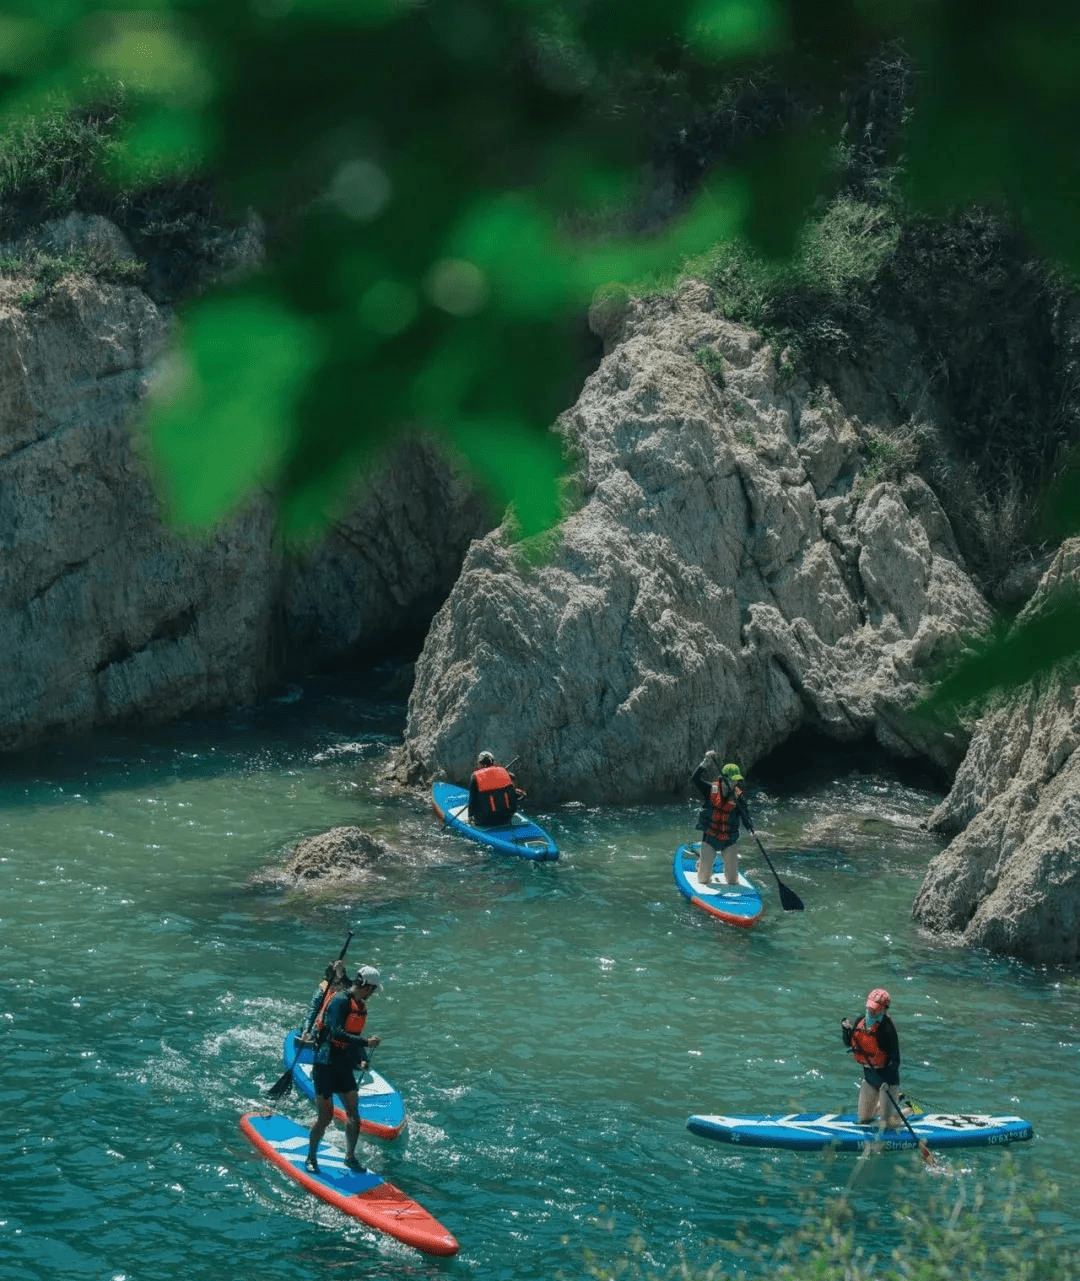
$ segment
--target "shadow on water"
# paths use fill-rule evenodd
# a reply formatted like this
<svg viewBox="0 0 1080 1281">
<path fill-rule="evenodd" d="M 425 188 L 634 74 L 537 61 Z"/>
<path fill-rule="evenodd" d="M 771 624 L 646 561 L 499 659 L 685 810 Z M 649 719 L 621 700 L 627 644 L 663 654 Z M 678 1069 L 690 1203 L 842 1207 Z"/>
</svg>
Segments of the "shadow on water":
<svg viewBox="0 0 1080 1281">
<path fill-rule="evenodd" d="M 805 793 L 817 793 L 832 780 L 843 777 L 889 778 L 901 786 L 921 792 L 945 794 L 952 782 L 945 772 L 924 759 L 906 759 L 887 752 L 872 738 L 842 744 L 814 730 L 806 729 L 797 732 L 754 766 L 752 776 L 755 783 L 771 790 L 780 790 L 793 799 Z"/>
<path fill-rule="evenodd" d="M 96 795 L 120 788 L 139 788 L 162 778 L 210 778 L 243 770 L 304 764 L 329 764 L 352 756 L 358 765 L 401 742 L 408 691 L 400 688 L 401 661 L 394 659 L 368 671 L 311 678 L 290 685 L 278 695 L 256 705 L 232 708 L 218 716 L 183 719 L 159 726 L 107 729 L 57 738 L 21 752 L 0 755 L 0 788 L 16 801 L 21 790 L 36 799 L 51 789 L 80 785 Z"/>
</svg>

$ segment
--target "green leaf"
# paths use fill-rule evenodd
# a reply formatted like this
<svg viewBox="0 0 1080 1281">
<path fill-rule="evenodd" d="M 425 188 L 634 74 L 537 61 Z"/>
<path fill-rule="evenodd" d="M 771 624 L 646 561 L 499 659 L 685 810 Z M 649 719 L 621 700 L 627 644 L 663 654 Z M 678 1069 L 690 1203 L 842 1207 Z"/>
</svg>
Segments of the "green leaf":
<svg viewBox="0 0 1080 1281">
<path fill-rule="evenodd" d="M 686 35 L 691 45 L 707 56 L 723 58 L 736 58 L 765 55 L 777 49 L 787 36 L 787 17 L 784 7 L 775 0 L 700 0 L 691 8 Z"/>
<path fill-rule="evenodd" d="M 1075 661 L 1080 630 L 1080 594 L 1072 587 L 1061 589 L 1046 600 L 1031 617 L 1023 617 L 1014 626 L 1000 625 L 973 646 L 970 652 L 937 685 L 932 694 L 917 706 L 916 713 L 932 716 L 954 709 L 979 707 L 994 691 L 1013 690 L 1062 663 Z"/>
<path fill-rule="evenodd" d="M 183 328 L 180 354 L 152 393 L 149 424 L 153 453 L 160 470 L 170 512 L 180 524 L 208 525 L 232 510 L 259 484 L 272 484 L 291 443 L 294 412 L 299 395 L 315 367 L 321 348 L 315 329 L 272 299 L 253 295 L 220 296 L 196 306 Z"/>
<path fill-rule="evenodd" d="M 559 500 L 559 481 L 565 464 L 560 443 L 553 432 L 541 432 L 523 421 L 458 420 L 449 428 L 451 442 L 502 508 L 511 503 L 522 538 L 528 538 L 551 528 L 562 515 Z"/>
</svg>

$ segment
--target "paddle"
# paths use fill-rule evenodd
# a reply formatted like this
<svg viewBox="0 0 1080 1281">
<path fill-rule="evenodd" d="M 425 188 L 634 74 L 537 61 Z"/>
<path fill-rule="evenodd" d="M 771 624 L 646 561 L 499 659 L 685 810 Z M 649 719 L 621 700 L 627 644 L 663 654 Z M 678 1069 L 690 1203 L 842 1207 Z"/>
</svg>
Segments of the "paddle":
<svg viewBox="0 0 1080 1281">
<path fill-rule="evenodd" d="M 740 806 L 740 813 L 747 827 L 753 835 L 760 850 L 777 882 L 781 904 L 785 911 L 799 911 L 804 910 L 804 904 L 798 895 L 781 881 L 771 861 L 755 831 L 747 813 L 745 806 Z"/>
<path fill-rule="evenodd" d="M 293 1084 L 293 1072 L 305 1047 L 299 1043 L 291 1063 L 281 1076 L 266 1092 L 269 1098 L 279 1099 L 288 1093 Z M 298 1040 L 305 1040 L 308 1036 L 319 1011 L 317 1007 L 309 1018 L 307 1024 Z M 337 959 L 343 960 L 354 932 L 350 929 Z"/>
<path fill-rule="evenodd" d="M 892 1106 L 903 1122 L 905 1126 L 918 1145 L 919 1151 L 924 1163 L 933 1166 L 937 1164 L 935 1159 L 925 1140 L 920 1138 L 911 1125 L 908 1119 L 900 1109 L 888 1085 L 883 1080 L 881 1087 L 885 1092 Z"/>
</svg>

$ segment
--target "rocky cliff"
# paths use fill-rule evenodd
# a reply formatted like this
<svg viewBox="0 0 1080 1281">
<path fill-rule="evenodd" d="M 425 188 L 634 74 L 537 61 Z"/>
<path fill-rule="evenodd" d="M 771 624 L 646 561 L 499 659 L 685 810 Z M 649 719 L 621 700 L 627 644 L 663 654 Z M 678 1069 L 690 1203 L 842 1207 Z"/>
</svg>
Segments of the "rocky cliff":
<svg viewBox="0 0 1080 1281">
<path fill-rule="evenodd" d="M 954 838 L 932 862 L 912 909 L 916 919 L 935 931 L 953 933 L 964 943 L 1022 957 L 1035 963 L 1080 961 L 1080 691 L 1075 670 L 1065 669 L 1034 682 L 1011 696 L 998 696 L 976 725 L 969 749 L 948 796 L 929 819 L 932 829 Z M 1045 608 L 1051 589 L 1066 583 L 1080 589 L 1080 540 L 1070 540 L 1061 549 L 1021 618 Z"/>
<path fill-rule="evenodd" d="M 257 497 L 219 529 L 195 536 L 167 529 L 142 456 L 129 429 L 157 362 L 169 342 L 172 318 L 140 290 L 71 274 L 28 307 L 27 282 L 8 276 L 0 289 L 0 750 L 23 748 L 52 731 L 78 730 L 133 719 L 156 721 L 255 700 L 288 673 L 311 671 L 388 644 L 404 631 L 420 632 L 449 589 L 469 541 L 491 525 L 485 506 L 430 440 L 406 441 L 358 497 L 354 510 L 302 555 L 287 555 L 279 545 L 270 500 Z"/>
<path fill-rule="evenodd" d="M 803 726 L 851 743 L 870 738 L 902 756 L 926 756 L 951 769 L 959 759 L 954 744 L 915 725 L 906 715 L 929 665 L 989 617 L 987 606 L 964 570 L 947 520 L 929 487 L 912 474 L 877 480 L 869 466 L 874 425 L 851 414 L 828 393 L 784 378 L 774 353 L 759 337 L 718 315 L 707 287 L 691 283 L 674 300 L 634 301 L 607 338 L 609 351 L 560 426 L 576 462 L 580 501 L 536 563 L 496 531 L 472 545 L 454 590 L 433 621 L 417 671 L 397 777 L 406 783 L 466 775 L 480 744 L 506 759 L 519 752 L 529 794 L 550 801 L 584 796 L 615 802 L 683 792 L 687 777 L 708 746 L 749 767 Z"/>
</svg>

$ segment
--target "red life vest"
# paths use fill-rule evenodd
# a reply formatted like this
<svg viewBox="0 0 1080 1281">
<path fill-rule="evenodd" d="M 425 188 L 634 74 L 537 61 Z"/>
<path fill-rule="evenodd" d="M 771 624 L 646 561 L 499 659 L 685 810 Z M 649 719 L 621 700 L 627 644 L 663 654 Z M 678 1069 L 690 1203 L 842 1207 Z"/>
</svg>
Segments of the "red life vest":
<svg viewBox="0 0 1080 1281">
<path fill-rule="evenodd" d="M 513 813 L 516 806 L 516 789 L 509 773 L 504 767 L 493 765 L 475 771 L 474 778 L 479 795 L 479 803 L 485 807 L 491 815 L 505 815 Z"/>
<path fill-rule="evenodd" d="M 738 834 L 738 817 L 732 823 L 732 815 L 736 812 L 737 799 L 742 793 L 737 787 L 733 788 L 730 798 L 725 799 L 720 781 L 716 781 L 711 785 L 709 799 L 710 820 L 705 835 L 721 843 L 730 843 Z"/>
<path fill-rule="evenodd" d="M 878 1042 L 876 1030 L 882 1026 L 881 1022 L 875 1025 L 875 1029 L 866 1028 L 865 1017 L 860 1017 L 852 1030 L 850 1044 L 855 1060 L 861 1064 L 877 1069 L 883 1067 L 887 1061 L 887 1055 Z"/>
<path fill-rule="evenodd" d="M 362 1035 L 367 1016 L 367 1008 L 364 1002 L 355 997 L 349 996 L 349 1012 L 345 1018 L 344 1030 L 353 1035 Z M 316 1024 L 321 1042 L 326 1036 L 324 1024 L 326 1012 L 332 999 L 342 993 L 336 991 L 328 992 L 318 1015 Z M 347 1048 L 349 1042 L 331 1038 L 331 1045 L 338 1049 Z"/>
</svg>

